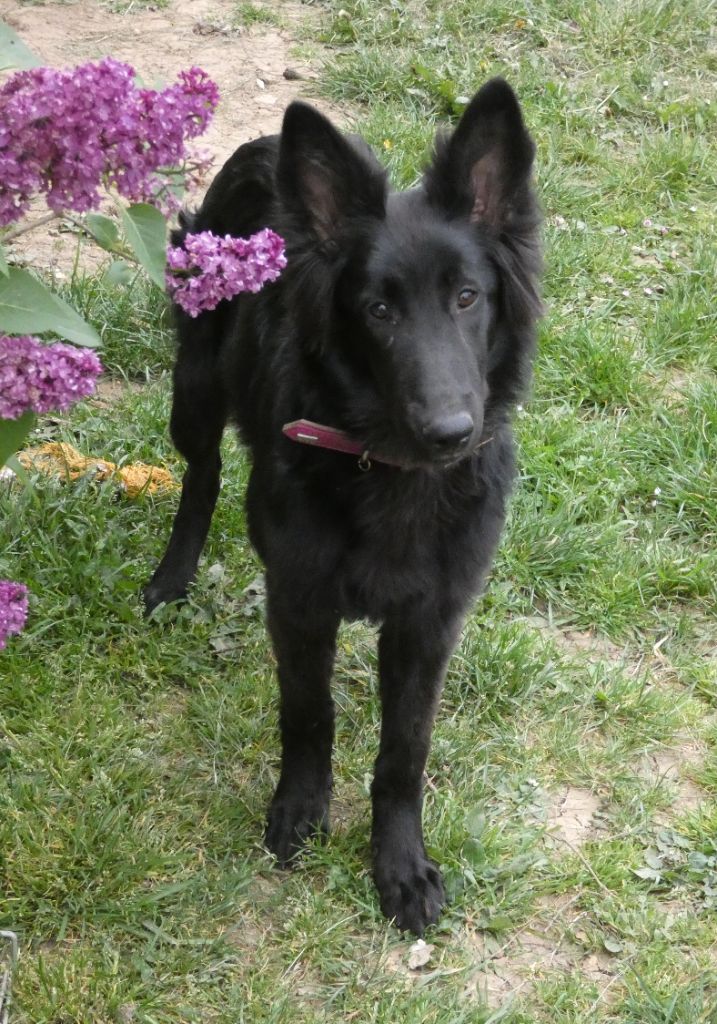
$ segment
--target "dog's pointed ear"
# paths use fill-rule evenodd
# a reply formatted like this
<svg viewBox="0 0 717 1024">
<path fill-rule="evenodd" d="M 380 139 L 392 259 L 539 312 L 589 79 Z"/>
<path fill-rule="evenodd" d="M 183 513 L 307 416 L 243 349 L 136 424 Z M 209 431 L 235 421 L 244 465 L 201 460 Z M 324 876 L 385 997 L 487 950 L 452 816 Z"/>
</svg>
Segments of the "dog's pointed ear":
<svg viewBox="0 0 717 1024">
<path fill-rule="evenodd" d="M 424 178 L 424 185 L 430 202 L 443 210 L 450 216 L 467 216 L 471 222 L 485 225 L 499 231 L 509 226 L 513 213 L 530 203 L 530 177 L 535 147 L 524 126 L 520 105 L 511 87 L 502 78 L 495 78 L 485 84 L 468 105 L 452 135 L 437 140 L 435 157 Z"/>
<path fill-rule="evenodd" d="M 309 105 L 296 101 L 287 108 L 282 125 L 277 174 L 279 193 L 288 210 L 322 242 L 333 238 L 348 219 L 355 217 L 383 217 L 385 213 L 386 175 L 366 144 L 343 135 L 333 127 L 329 120 Z"/>
</svg>

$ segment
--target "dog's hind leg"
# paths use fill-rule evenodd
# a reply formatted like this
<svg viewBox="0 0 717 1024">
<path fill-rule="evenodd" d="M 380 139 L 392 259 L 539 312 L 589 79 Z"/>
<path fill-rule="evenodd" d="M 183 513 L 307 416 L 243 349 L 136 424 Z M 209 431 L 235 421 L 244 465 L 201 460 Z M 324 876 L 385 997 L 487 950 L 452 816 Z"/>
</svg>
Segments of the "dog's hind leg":
<svg viewBox="0 0 717 1024">
<path fill-rule="evenodd" d="M 268 623 L 277 660 L 281 696 L 280 715 L 282 754 L 280 779 L 269 809 L 265 840 L 267 847 L 275 854 L 280 866 L 289 866 L 309 836 L 328 833 L 329 809 L 332 782 L 331 761 L 334 727 L 334 709 L 330 688 L 339 618 L 334 611 L 308 611 L 293 594 L 290 598 L 287 587 L 277 593 L 272 591 L 272 577 L 268 574 Z"/>
<path fill-rule="evenodd" d="M 393 616 L 384 622 L 379 641 L 379 660 L 382 719 L 380 744 L 372 790 L 373 813 L 372 846 L 374 875 L 384 915 L 395 920 L 398 927 L 422 935 L 425 927 L 437 920 L 445 901 L 442 879 L 437 868 L 427 857 L 422 834 L 422 802 L 423 774 L 429 749 L 433 722 L 443 682 L 444 672 L 462 623 L 462 614 L 448 615 L 444 608 L 433 607 Z"/>
<path fill-rule="evenodd" d="M 170 426 L 172 438 L 177 449 L 188 461 L 183 480 L 181 498 L 166 551 L 158 567 L 144 590 L 144 601 L 148 613 L 162 602 L 169 603 L 185 597 L 189 585 L 195 577 L 198 561 L 206 539 L 220 487 L 221 461 L 219 447 L 226 420 L 225 400 L 217 378 L 214 356 L 210 349 L 202 354 L 195 348 L 190 359 L 181 352 L 174 374 L 174 392 Z"/>
</svg>

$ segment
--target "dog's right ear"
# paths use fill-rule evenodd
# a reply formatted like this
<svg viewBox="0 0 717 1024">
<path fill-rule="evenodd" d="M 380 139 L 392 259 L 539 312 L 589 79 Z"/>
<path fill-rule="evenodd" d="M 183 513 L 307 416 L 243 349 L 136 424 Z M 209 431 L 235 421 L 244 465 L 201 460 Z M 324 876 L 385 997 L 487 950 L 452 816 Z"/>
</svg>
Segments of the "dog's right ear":
<svg viewBox="0 0 717 1024">
<path fill-rule="evenodd" d="M 383 217 L 385 213 L 386 175 L 367 147 L 363 151 L 335 129 L 329 120 L 309 105 L 296 101 L 288 107 L 284 117 L 281 135 L 277 174 L 279 193 L 287 209 L 320 241 L 330 240 L 338 233 L 346 220 L 358 217 Z"/>
</svg>

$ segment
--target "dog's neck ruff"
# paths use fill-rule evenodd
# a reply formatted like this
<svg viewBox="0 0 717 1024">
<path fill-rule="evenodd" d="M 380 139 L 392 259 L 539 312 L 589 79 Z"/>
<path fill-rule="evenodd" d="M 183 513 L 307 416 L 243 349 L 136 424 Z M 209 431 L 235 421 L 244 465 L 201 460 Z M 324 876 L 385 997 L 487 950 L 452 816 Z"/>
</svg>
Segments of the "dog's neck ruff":
<svg viewBox="0 0 717 1024">
<path fill-rule="evenodd" d="M 299 419 L 286 424 L 282 428 L 283 434 L 291 440 L 299 443 L 322 448 L 346 454 L 359 456 L 358 463 L 359 468 L 365 471 L 369 470 L 373 461 L 381 462 L 393 466 L 399 466 L 398 462 L 369 450 L 365 444 L 355 440 L 342 430 L 303 419 Z"/>
</svg>

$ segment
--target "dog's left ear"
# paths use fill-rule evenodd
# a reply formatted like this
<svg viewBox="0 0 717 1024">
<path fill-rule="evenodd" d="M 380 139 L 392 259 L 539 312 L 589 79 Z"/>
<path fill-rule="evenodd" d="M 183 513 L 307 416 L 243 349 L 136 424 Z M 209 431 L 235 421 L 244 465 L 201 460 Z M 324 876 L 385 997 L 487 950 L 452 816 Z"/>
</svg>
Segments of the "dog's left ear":
<svg viewBox="0 0 717 1024">
<path fill-rule="evenodd" d="M 450 217 L 467 216 L 471 222 L 486 225 L 499 232 L 509 226 L 513 213 L 531 202 L 529 185 L 535 147 L 524 126 L 520 106 L 513 90 L 502 78 L 495 78 L 486 83 L 473 98 L 452 135 L 437 140 L 435 157 L 424 178 L 424 185 L 430 202 L 444 210 Z"/>
<path fill-rule="evenodd" d="M 386 175 L 365 143 L 340 133 L 327 118 L 307 104 L 295 101 L 287 109 L 282 126 L 277 173 L 279 191 L 284 204 L 304 227 L 322 242 L 333 238 L 347 219 L 359 217 L 383 217 L 385 210 Z"/>
</svg>

